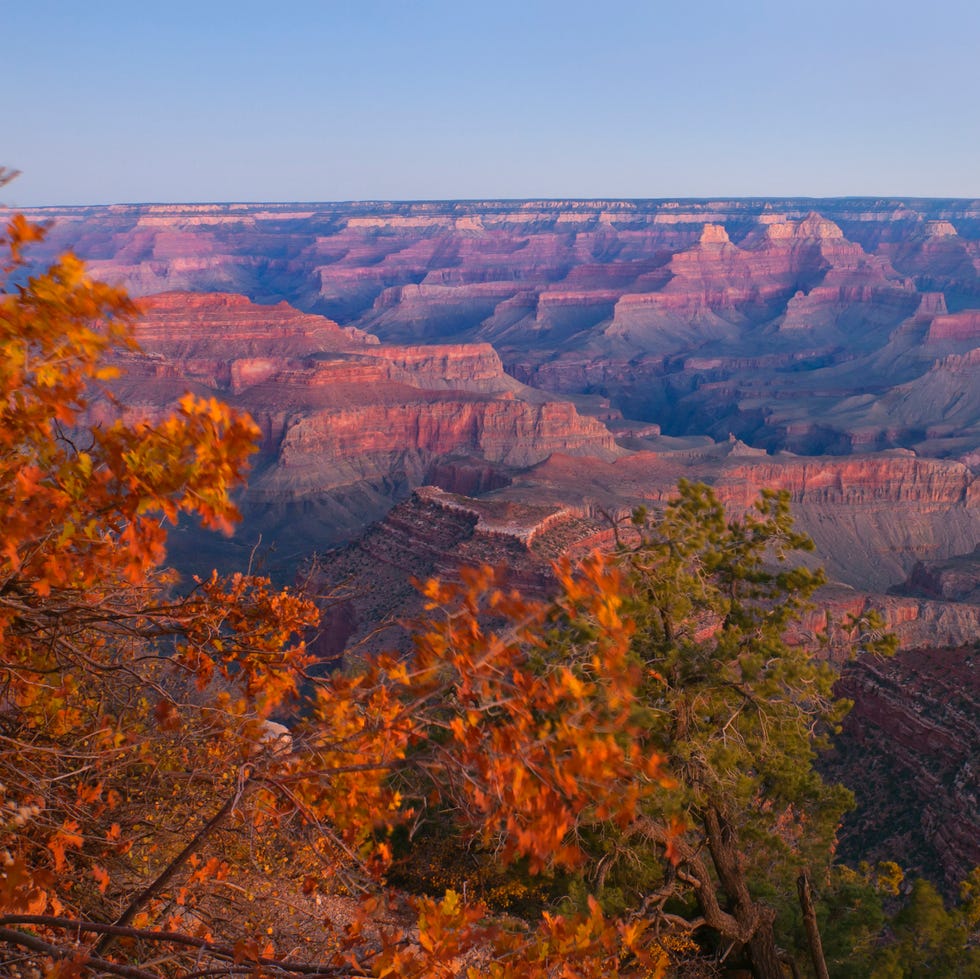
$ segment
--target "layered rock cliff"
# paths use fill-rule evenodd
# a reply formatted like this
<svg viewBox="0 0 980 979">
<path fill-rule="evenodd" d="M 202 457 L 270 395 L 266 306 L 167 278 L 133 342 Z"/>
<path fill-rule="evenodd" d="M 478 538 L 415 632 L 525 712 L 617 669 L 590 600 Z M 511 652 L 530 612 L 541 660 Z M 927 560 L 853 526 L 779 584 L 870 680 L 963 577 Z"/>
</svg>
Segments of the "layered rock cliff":
<svg viewBox="0 0 980 979">
<path fill-rule="evenodd" d="M 671 496 L 680 477 L 709 482 L 723 501 L 736 512 L 750 508 L 763 488 L 782 489 L 789 493 L 796 522 L 816 542 L 816 556 L 834 578 L 859 589 L 881 591 L 904 580 L 916 561 L 942 559 L 971 549 L 980 538 L 980 482 L 969 468 L 958 462 L 918 458 L 901 450 L 874 455 L 811 459 L 785 454 L 770 456 L 736 441 L 671 447 L 669 439 L 625 439 L 634 445 L 658 446 L 655 451 L 635 451 L 616 460 L 592 462 L 585 470 L 576 460 L 555 455 L 526 472 L 515 475 L 510 486 L 493 492 L 492 497 L 536 499 L 568 505 L 588 505 L 597 513 L 623 516 L 639 504 L 655 510 Z"/>
<path fill-rule="evenodd" d="M 343 640 L 321 650 L 331 656 L 382 648 L 409 651 L 411 642 L 408 624 L 423 613 L 423 598 L 412 582 L 434 577 L 458 581 L 461 567 L 486 565 L 506 569 L 508 583 L 528 598 L 546 599 L 554 593 L 556 583 L 551 562 L 583 541 L 612 541 L 599 520 L 590 516 L 585 508 L 534 502 L 517 502 L 505 499 L 476 500 L 425 485 L 347 547 L 318 555 L 313 565 L 314 584 L 330 600 L 325 603 L 325 633 L 330 636 L 343 635 Z"/>
<path fill-rule="evenodd" d="M 581 414 L 573 403 L 529 389 L 504 373 L 497 353 L 487 344 L 392 347 L 354 328 L 343 328 L 323 317 L 302 313 L 283 303 L 264 307 L 236 295 L 170 293 L 142 300 L 144 316 L 136 332 L 142 351 L 118 356 L 125 373 L 111 387 L 125 411 L 157 416 L 168 410 L 187 389 L 219 396 L 253 415 L 262 432 L 261 449 L 243 503 L 245 520 L 239 536 L 244 542 L 262 533 L 281 550 L 277 561 L 293 565 L 312 548 L 351 538 L 419 484 L 436 479 L 453 489 L 457 479 L 464 488 L 487 488 L 508 482 L 510 471 L 538 463 L 554 452 L 610 459 L 622 454 L 609 431 L 598 419 Z M 91 407 L 95 417 L 108 417 L 118 409 L 104 401 Z M 172 539 L 179 552 L 185 537 L 179 532 Z M 215 552 L 205 549 L 201 560 L 213 559 Z"/>
<path fill-rule="evenodd" d="M 968 554 L 956 555 L 941 561 L 921 561 L 916 563 L 906 581 L 892 590 L 897 594 L 954 602 L 967 603 L 980 606 L 980 544 L 974 551 Z"/>
<path fill-rule="evenodd" d="M 975 681 L 979 654 L 973 643 L 957 649 L 922 649 L 903 651 L 890 660 L 862 660 L 847 668 L 837 691 L 855 702 L 832 755 L 824 761 L 828 774 L 843 781 L 855 792 L 859 808 L 843 822 L 841 854 L 845 859 L 896 860 L 909 876 L 920 875 L 938 881 L 947 893 L 955 896 L 959 884 L 980 860 L 980 692 Z"/>
<path fill-rule="evenodd" d="M 900 450 L 879 455 L 817 460 L 785 458 L 745 465 L 728 464 L 719 476 L 718 493 L 726 501 L 747 507 L 763 487 L 788 490 L 797 524 L 815 540 L 817 552 L 835 577 L 856 587 L 881 591 L 903 579 L 917 560 L 951 556 L 980 539 L 980 482 L 966 466 L 955 462 L 917 458 Z"/>
<path fill-rule="evenodd" d="M 948 357 L 969 357 L 959 365 L 974 372 L 980 290 L 980 205 L 977 201 L 785 200 L 723 201 L 577 201 L 141 206 L 44 210 L 38 216 L 55 218 L 49 248 L 75 247 L 99 275 L 121 281 L 140 294 L 176 289 L 241 292 L 262 303 L 286 300 L 304 311 L 323 313 L 397 343 L 489 340 L 518 379 L 560 394 L 602 393 L 625 415 L 659 426 L 670 435 L 708 434 L 721 440 L 731 431 L 751 444 L 809 454 L 845 453 L 900 446 L 925 454 L 970 458 L 980 447 L 980 422 L 972 400 L 955 401 L 956 386 L 970 390 Z"/>
<path fill-rule="evenodd" d="M 214 292 L 232 284 L 263 304 L 223 295 L 204 305 L 187 292 L 151 299 L 141 334 L 148 356 L 130 363 L 130 380 L 119 385 L 123 398 L 150 410 L 186 384 L 220 392 L 253 412 L 265 435 L 250 498 L 258 507 L 303 503 L 318 540 L 335 526 L 350 535 L 424 479 L 480 493 L 517 478 L 513 493 L 589 494 L 614 510 L 665 492 L 680 473 L 713 480 L 734 500 L 767 480 L 786 486 L 834 573 L 851 583 L 881 588 L 901 581 L 914 562 L 971 550 L 976 542 L 975 498 L 954 499 L 965 474 L 891 460 L 825 471 L 783 459 L 742 465 L 660 451 L 670 437 L 711 436 L 724 446 L 730 432 L 758 450 L 858 454 L 897 445 L 975 465 L 980 446 L 977 317 L 968 296 L 980 280 L 980 204 L 968 201 L 559 201 L 320 205 L 141 206 L 58 210 L 49 246 L 74 245 L 103 274 L 143 291 L 178 285 Z M 529 476 L 517 473 L 554 453 L 604 457 L 554 480 L 558 462 Z M 630 450 L 653 449 L 659 458 L 613 463 L 614 446 L 599 416 Z M 562 392 L 592 396 L 588 418 L 569 404 Z M 400 347 L 370 342 L 370 331 L 413 343 Z M 346 327 L 309 314 L 309 310 L 334 311 Z M 482 343 L 434 343 L 448 336 Z M 821 480 L 841 482 L 833 495 Z"/>
</svg>

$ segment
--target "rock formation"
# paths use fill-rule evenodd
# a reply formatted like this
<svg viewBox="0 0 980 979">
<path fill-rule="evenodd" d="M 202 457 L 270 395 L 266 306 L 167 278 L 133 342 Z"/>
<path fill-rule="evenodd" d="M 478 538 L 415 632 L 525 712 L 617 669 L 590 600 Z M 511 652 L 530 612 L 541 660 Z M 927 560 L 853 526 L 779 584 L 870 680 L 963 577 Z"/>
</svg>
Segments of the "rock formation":
<svg viewBox="0 0 980 979">
<path fill-rule="evenodd" d="M 968 554 L 953 556 L 942 561 L 925 561 L 917 562 L 906 581 L 892 590 L 897 594 L 954 602 L 968 603 L 980 606 L 980 544 L 974 551 Z"/>
<path fill-rule="evenodd" d="M 285 303 L 263 307 L 237 295 L 171 293 L 142 300 L 144 315 L 136 333 L 142 352 L 119 355 L 125 375 L 111 386 L 118 400 L 130 412 L 156 415 L 168 409 L 188 389 L 215 395 L 250 412 L 262 431 L 261 447 L 243 504 L 242 541 L 272 535 L 282 552 L 277 561 L 295 564 L 307 552 L 353 536 L 416 486 L 435 478 L 451 489 L 459 478 L 463 487 L 481 489 L 506 482 L 511 469 L 532 466 L 556 451 L 611 460 L 621 453 L 611 433 L 597 419 L 580 413 L 572 402 L 529 389 L 504 373 L 497 353 L 487 344 L 392 347 L 354 328 L 342 328 L 324 317 L 301 313 Z M 96 417 L 111 415 L 115 407 L 103 402 L 92 409 Z M 179 549 L 183 536 L 175 533 L 173 542 Z"/>
<path fill-rule="evenodd" d="M 844 859 L 896 860 L 910 876 L 921 875 L 938 881 L 948 894 L 956 895 L 959 882 L 980 862 L 980 837 L 977 814 L 980 810 L 980 693 L 975 682 L 979 653 L 973 644 L 955 649 L 921 649 L 902 651 L 890 660 L 861 660 L 846 669 L 838 691 L 856 702 L 833 753 L 824 763 L 829 775 L 843 780 L 856 794 L 859 808 L 844 821 L 841 852 Z"/>
<path fill-rule="evenodd" d="M 595 549 L 611 550 L 616 544 L 614 521 L 625 521 L 634 506 L 644 504 L 654 512 L 673 495 L 677 479 L 693 470 L 648 459 L 642 469 L 630 467 L 616 475 L 618 492 L 585 492 L 611 486 L 611 474 L 637 457 L 606 464 L 591 463 L 593 483 L 578 479 L 577 494 L 565 480 L 581 461 L 554 455 L 548 462 L 514 478 L 510 485 L 472 498 L 425 485 L 346 548 L 332 550 L 317 558 L 320 587 L 329 594 L 344 591 L 343 615 L 369 633 L 380 618 L 404 619 L 421 611 L 420 599 L 408 579 L 436 576 L 457 580 L 461 566 L 479 564 L 505 567 L 509 578 L 526 594 L 547 598 L 556 586 L 549 562 L 561 556 L 577 557 Z M 980 606 L 964 588 L 980 571 L 961 557 L 915 565 L 908 583 L 887 596 L 881 589 L 903 569 L 888 552 L 902 550 L 879 537 L 888 520 L 879 513 L 849 518 L 849 509 L 860 508 L 865 486 L 852 496 L 838 485 L 827 493 L 813 489 L 820 500 L 815 510 L 798 491 L 794 507 L 799 527 L 825 527 L 823 549 L 818 542 L 819 563 L 827 565 L 835 582 L 818 592 L 815 609 L 803 622 L 798 639 L 804 643 L 871 609 L 878 610 L 903 647 L 964 644 L 980 634 Z M 736 514 L 752 505 L 764 483 L 748 486 L 743 471 L 694 466 L 716 480 L 716 492 Z M 946 579 L 945 591 L 922 586 L 927 566 L 935 578 L 947 567 L 958 569 L 959 591 Z M 894 524 L 903 524 L 899 502 L 895 504 Z M 877 566 L 891 567 L 890 574 L 874 576 Z M 830 546 L 831 561 L 821 550 Z M 379 590 L 375 579 L 386 581 Z"/>
<path fill-rule="evenodd" d="M 244 292 L 253 302 L 225 295 L 208 308 L 185 292 L 150 299 L 141 335 L 150 356 L 130 364 L 132 380 L 119 391 L 146 410 L 185 383 L 220 392 L 253 412 L 265 435 L 250 500 L 304 505 L 320 536 L 346 537 L 424 480 L 476 492 L 496 488 L 553 453 L 599 454 L 609 485 L 596 492 L 608 505 L 627 506 L 635 495 L 616 488 L 621 477 L 660 485 L 645 469 L 644 449 L 659 453 L 666 440 L 708 436 L 723 445 L 729 434 L 767 453 L 858 455 L 898 446 L 975 466 L 980 447 L 979 323 L 980 205 L 976 201 L 868 200 L 806 201 L 557 201 L 316 205 L 156 205 L 52 210 L 51 250 L 74 245 L 98 273 L 143 293 L 178 287 L 208 293 Z M 915 560 L 942 558 L 975 546 L 972 498 L 954 504 L 949 471 L 907 461 L 859 462 L 860 477 L 834 461 L 835 476 L 784 458 L 773 465 L 751 460 L 752 478 L 724 463 L 734 500 L 738 481 L 783 480 L 835 573 L 881 588 L 901 581 Z M 836 557 L 842 520 L 862 546 L 846 562 Z M 656 464 L 663 472 L 696 472 L 699 461 L 671 457 Z M 641 459 L 614 463 L 613 434 Z M 513 491 L 540 492 L 543 469 Z M 843 488 L 832 502 L 826 493 L 835 478 Z M 341 327 L 313 313 L 333 313 Z"/>
</svg>

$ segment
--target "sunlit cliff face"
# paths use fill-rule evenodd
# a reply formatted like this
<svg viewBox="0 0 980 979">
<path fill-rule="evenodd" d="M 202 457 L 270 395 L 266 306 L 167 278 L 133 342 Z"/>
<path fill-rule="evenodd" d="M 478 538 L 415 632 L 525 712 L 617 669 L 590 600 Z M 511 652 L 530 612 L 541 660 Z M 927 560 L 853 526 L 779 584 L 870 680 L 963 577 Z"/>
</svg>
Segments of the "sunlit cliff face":
<svg viewBox="0 0 980 979">
<path fill-rule="evenodd" d="M 974 201 L 761 200 L 701 202 L 488 202 L 408 204 L 127 206 L 50 212 L 57 220 L 49 248 L 76 246 L 98 275 L 125 282 L 136 295 L 182 290 L 243 293 L 265 305 L 283 300 L 398 344 L 483 341 L 492 343 L 509 371 L 530 384 L 565 394 L 602 391 L 623 414 L 660 425 L 667 434 L 724 437 L 731 431 L 750 444 L 811 454 L 842 453 L 901 446 L 926 454 L 957 457 L 978 447 L 978 404 L 949 373 L 980 341 L 980 209 Z"/>
</svg>

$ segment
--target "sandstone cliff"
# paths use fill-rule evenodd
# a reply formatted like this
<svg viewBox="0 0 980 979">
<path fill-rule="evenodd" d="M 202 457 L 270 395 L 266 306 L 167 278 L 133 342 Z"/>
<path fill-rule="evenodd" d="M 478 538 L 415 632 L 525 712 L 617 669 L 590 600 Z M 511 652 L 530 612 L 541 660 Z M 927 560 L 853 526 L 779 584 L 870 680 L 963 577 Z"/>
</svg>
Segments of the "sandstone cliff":
<svg viewBox="0 0 980 979">
<path fill-rule="evenodd" d="M 124 282 L 139 294 L 177 289 L 241 292 L 262 303 L 284 300 L 401 344 L 488 340 L 519 379 L 560 394 L 604 394 L 622 414 L 655 425 L 674 437 L 704 433 L 721 440 L 731 431 L 750 444 L 811 454 L 859 452 L 898 446 L 937 456 L 968 457 L 980 447 L 980 421 L 973 401 L 953 404 L 958 380 L 930 377 L 950 356 L 965 357 L 978 346 L 976 319 L 980 304 L 980 208 L 976 201 L 786 200 L 728 201 L 558 201 L 305 205 L 160 205 L 46 210 L 38 216 L 56 218 L 49 249 L 75 246 L 100 275 Z"/>
<path fill-rule="evenodd" d="M 882 590 L 902 580 L 917 560 L 951 556 L 980 541 L 980 481 L 961 463 L 916 458 L 902 451 L 879 455 L 817 460 L 787 458 L 745 465 L 727 464 L 718 479 L 718 494 L 730 503 L 748 507 L 763 486 L 789 491 L 797 524 L 814 539 L 818 553 L 834 577 L 860 588 Z"/>
<path fill-rule="evenodd" d="M 243 540 L 272 535 L 280 552 L 276 562 L 293 565 L 313 548 L 350 538 L 418 485 L 434 478 L 479 489 L 506 483 L 510 470 L 534 465 L 555 451 L 611 459 L 621 454 L 609 430 L 597 419 L 580 414 L 573 403 L 529 389 L 504 373 L 499 357 L 488 344 L 392 347 L 354 328 L 342 328 L 324 317 L 302 313 L 284 303 L 264 307 L 237 295 L 171 293 L 142 300 L 144 317 L 136 333 L 142 352 L 119 356 L 125 375 L 111 386 L 124 410 L 146 416 L 163 415 L 188 388 L 205 395 L 217 393 L 230 403 L 250 412 L 262 431 L 261 449 L 243 504 L 245 522 L 238 536 Z M 106 402 L 92 407 L 94 417 L 109 417 L 117 409 Z M 172 538 L 179 552 L 185 539 L 180 532 Z"/>
<path fill-rule="evenodd" d="M 942 555 L 958 545 L 944 523 L 963 521 L 977 534 L 977 509 L 964 507 L 963 492 L 972 493 L 974 484 L 960 465 L 913 461 L 911 467 L 896 466 L 905 459 L 891 456 L 867 460 L 864 473 L 858 460 L 843 461 L 836 472 L 831 462 L 818 472 L 801 472 L 802 461 L 788 460 L 782 473 L 778 462 L 756 459 L 760 483 L 751 483 L 752 467 L 735 452 L 724 455 L 710 449 L 667 456 L 644 453 L 609 462 L 591 461 L 584 472 L 580 461 L 557 453 L 538 466 L 514 475 L 508 486 L 486 489 L 478 499 L 425 486 L 346 549 L 321 562 L 321 582 L 329 591 L 347 581 L 355 620 L 368 632 L 383 602 L 386 615 L 399 618 L 419 609 L 412 589 L 384 586 L 383 599 L 374 593 L 373 576 L 385 565 L 385 573 L 456 578 L 462 564 L 504 565 L 523 590 L 545 598 L 555 586 L 549 562 L 561 556 L 580 557 L 594 549 L 611 550 L 615 545 L 614 521 L 627 519 L 633 507 L 643 504 L 655 512 L 674 495 L 678 477 L 707 475 L 730 510 L 738 514 L 753 504 L 763 486 L 790 488 L 798 527 L 818 533 L 816 563 L 824 564 L 839 582 L 820 590 L 814 611 L 803 622 L 797 639 L 808 643 L 829 629 L 836 637 L 844 621 L 875 608 L 904 647 L 964 644 L 980 633 L 980 606 L 953 594 L 922 593 L 906 587 L 888 596 L 882 589 L 902 578 L 914 562 L 915 548 Z M 913 524 L 926 497 L 935 508 L 935 520 Z"/>
</svg>

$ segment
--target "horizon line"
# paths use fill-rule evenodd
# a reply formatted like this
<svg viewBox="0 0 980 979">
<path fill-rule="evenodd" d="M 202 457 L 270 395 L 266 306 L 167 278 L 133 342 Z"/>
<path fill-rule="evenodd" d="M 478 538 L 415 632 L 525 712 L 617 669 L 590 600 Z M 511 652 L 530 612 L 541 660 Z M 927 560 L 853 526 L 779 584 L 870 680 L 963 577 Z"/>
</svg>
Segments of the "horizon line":
<svg viewBox="0 0 980 979">
<path fill-rule="evenodd" d="M 629 196 L 578 197 L 569 196 L 406 198 L 297 199 L 165 200 L 119 201 L 79 203 L 13 204 L 0 203 L 0 211 L 20 210 L 153 207 L 171 207 L 338 206 L 389 206 L 438 204 L 447 205 L 500 204 L 537 204 L 549 206 L 566 204 L 607 205 L 660 205 L 673 203 L 706 204 L 737 203 L 762 203 L 808 201 L 904 202 L 980 202 L 980 196 L 944 196 L 907 194 L 763 195 L 746 195 L 633 197 Z"/>
</svg>

